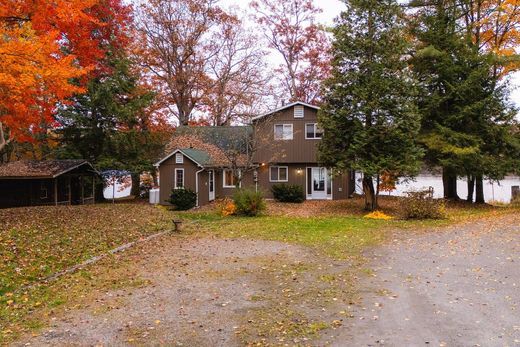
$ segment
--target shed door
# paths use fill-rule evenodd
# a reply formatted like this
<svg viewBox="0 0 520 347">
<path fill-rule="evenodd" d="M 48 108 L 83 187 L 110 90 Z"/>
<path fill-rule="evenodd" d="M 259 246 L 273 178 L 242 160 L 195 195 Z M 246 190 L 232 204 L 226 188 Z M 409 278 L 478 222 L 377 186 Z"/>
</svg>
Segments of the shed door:
<svg viewBox="0 0 520 347">
<path fill-rule="evenodd" d="M 208 183 L 209 197 L 209 201 L 211 201 L 215 199 L 215 187 L 214 170 L 209 170 L 208 173 Z"/>
</svg>

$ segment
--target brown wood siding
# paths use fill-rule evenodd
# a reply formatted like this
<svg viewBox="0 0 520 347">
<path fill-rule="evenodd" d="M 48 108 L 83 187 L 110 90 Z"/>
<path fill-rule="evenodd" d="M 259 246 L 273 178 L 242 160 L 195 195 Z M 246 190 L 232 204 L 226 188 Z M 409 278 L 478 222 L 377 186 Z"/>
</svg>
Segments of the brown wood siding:
<svg viewBox="0 0 520 347">
<path fill-rule="evenodd" d="M 290 164 L 268 165 L 260 166 L 258 170 L 258 180 L 259 190 L 263 192 L 264 196 L 267 198 L 273 198 L 271 190 L 272 186 L 276 184 L 285 184 L 300 185 L 305 193 L 305 179 L 306 175 L 305 173 L 307 164 L 294 164 Z M 270 182 L 270 166 L 288 166 L 288 182 Z M 298 169 L 301 169 L 301 173 L 298 173 Z M 311 164 L 309 165 L 315 166 L 315 164 Z"/>
<path fill-rule="evenodd" d="M 333 179 L 332 187 L 333 195 L 333 200 L 347 199 L 349 195 L 349 184 L 348 179 L 349 177 L 348 172 L 345 172 L 340 175 L 334 176 Z"/>
<path fill-rule="evenodd" d="M 196 172 L 201 169 L 195 163 L 185 156 L 182 164 L 175 164 L 175 156 L 172 156 L 159 165 L 160 183 L 160 204 L 168 205 L 169 198 L 174 187 L 175 177 L 175 168 L 184 169 L 184 187 L 191 190 L 196 191 Z"/>
<path fill-rule="evenodd" d="M 236 188 L 224 188 L 223 175 L 223 169 L 215 169 L 215 175 L 216 195 L 216 199 L 228 197 L 232 197 L 236 190 Z M 241 184 L 241 188 L 251 189 L 253 190 L 255 189 L 255 185 L 252 171 L 244 172 L 243 175 Z"/>
<path fill-rule="evenodd" d="M 309 187 L 306 187 L 307 181 L 307 168 L 316 167 L 316 163 L 305 163 L 301 164 L 286 163 L 282 164 L 260 166 L 258 170 L 259 188 L 264 194 L 265 198 L 273 198 L 271 190 L 272 186 L 276 184 L 284 184 L 299 185 L 303 188 L 305 195 L 307 192 Z M 346 173 L 334 177 L 332 183 L 333 200 L 347 199 L 349 195 L 349 183 L 348 179 L 350 176 Z M 270 182 L 270 166 L 284 166 L 288 167 L 288 182 Z"/>
<path fill-rule="evenodd" d="M 208 179 L 209 179 L 207 170 L 199 173 L 198 177 L 199 181 L 199 188 L 198 201 L 200 207 L 209 203 L 209 186 Z"/>
<path fill-rule="evenodd" d="M 260 119 L 254 122 L 255 130 L 254 134 L 257 145 L 257 149 L 254 156 L 254 161 L 258 163 L 275 163 L 279 162 L 302 163 L 317 163 L 317 145 L 320 139 L 305 139 L 305 124 L 310 123 L 317 123 L 317 110 L 308 107 L 304 107 L 304 118 L 294 118 L 294 106 L 287 109 Z M 274 124 L 293 124 L 293 140 L 274 140 Z"/>
</svg>

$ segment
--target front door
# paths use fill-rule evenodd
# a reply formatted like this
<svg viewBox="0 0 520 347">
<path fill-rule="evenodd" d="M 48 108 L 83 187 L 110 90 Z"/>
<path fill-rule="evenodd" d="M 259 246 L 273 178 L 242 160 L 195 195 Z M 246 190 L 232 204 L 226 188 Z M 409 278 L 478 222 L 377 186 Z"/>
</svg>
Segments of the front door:
<svg viewBox="0 0 520 347">
<path fill-rule="evenodd" d="M 215 193 L 214 174 L 214 170 L 210 170 L 209 172 L 208 170 L 208 183 L 209 197 L 209 201 L 213 201 L 215 198 Z"/>
<path fill-rule="evenodd" d="M 313 167 L 311 171 L 311 199 L 327 199 L 327 178 L 328 176 L 327 169 L 322 167 Z"/>
</svg>

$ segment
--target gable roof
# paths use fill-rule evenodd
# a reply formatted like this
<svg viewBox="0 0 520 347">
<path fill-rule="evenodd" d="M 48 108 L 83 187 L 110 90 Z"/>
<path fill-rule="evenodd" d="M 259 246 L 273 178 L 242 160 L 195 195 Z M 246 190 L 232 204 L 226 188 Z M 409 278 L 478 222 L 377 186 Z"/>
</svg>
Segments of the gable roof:
<svg viewBox="0 0 520 347">
<path fill-rule="evenodd" d="M 284 110 L 293 107 L 297 105 L 308 107 L 319 111 L 320 107 L 303 102 L 299 101 L 298 101 L 283 106 L 274 110 L 252 118 L 253 121 L 260 119 L 267 116 Z"/>
<path fill-rule="evenodd" d="M 154 165 L 158 166 L 173 156 L 177 153 L 181 153 L 196 164 L 201 167 L 211 165 L 212 161 L 211 155 L 207 151 L 191 148 L 180 148 L 174 150 L 170 153 L 164 157 Z"/>
<path fill-rule="evenodd" d="M 33 160 L 15 161 L 0 165 L 0 179 L 14 179 L 18 178 L 22 179 L 39 178 L 54 178 L 71 171 L 84 165 L 88 165 L 93 172 L 97 172 L 88 161 L 81 159 L 76 160 L 47 160 L 39 161 Z"/>
<path fill-rule="evenodd" d="M 221 126 L 217 127 L 205 126 L 198 126 L 194 127 L 188 126 L 184 126 L 176 129 L 175 133 L 166 148 L 163 158 L 154 165 L 158 166 L 176 153 L 180 151 L 186 156 L 200 166 L 209 167 L 226 167 L 230 165 L 229 159 L 226 155 L 227 151 L 237 151 L 242 154 L 244 158 L 238 158 L 245 162 L 245 157 L 247 153 L 250 138 L 253 131 L 251 126 Z"/>
</svg>

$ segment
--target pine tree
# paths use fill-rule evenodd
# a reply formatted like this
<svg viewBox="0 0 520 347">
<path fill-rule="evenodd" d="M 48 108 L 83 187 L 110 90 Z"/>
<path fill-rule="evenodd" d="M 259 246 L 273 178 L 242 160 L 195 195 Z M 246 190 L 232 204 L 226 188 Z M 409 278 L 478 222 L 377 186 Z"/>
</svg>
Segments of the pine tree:
<svg viewBox="0 0 520 347">
<path fill-rule="evenodd" d="M 419 107 L 422 119 L 419 141 L 426 150 L 426 163 L 432 167 L 441 167 L 443 171 L 444 197 L 448 199 L 459 199 L 457 192 L 457 177 L 468 177 L 468 201 L 472 201 L 474 191 L 476 186 L 476 202 L 484 203 L 483 178 L 500 179 L 511 169 L 510 157 L 505 155 L 510 149 L 511 136 L 508 134 L 514 121 L 514 113 L 507 103 L 507 84 L 497 82 L 498 76 L 493 73 L 497 59 L 493 53 L 480 51 L 471 34 L 471 30 L 466 30 L 458 0 L 435 0 L 427 2 L 419 1 L 410 2 L 419 9 L 413 15 L 411 33 L 416 39 L 416 46 L 411 62 L 421 89 Z"/>
<path fill-rule="evenodd" d="M 415 86 L 405 59 L 408 46 L 404 29 L 403 12 L 395 0 L 350 0 L 345 2 L 347 9 L 342 13 L 336 26 L 333 30 L 334 36 L 333 48 L 332 75 L 324 84 L 324 103 L 320 112 L 319 121 L 324 130 L 324 136 L 319 148 L 319 158 L 323 164 L 339 169 L 357 170 L 363 172 L 363 189 L 365 196 L 365 208 L 370 211 L 377 208 L 378 191 L 374 187 L 374 179 L 385 173 L 401 176 L 414 175 L 419 169 L 422 152 L 416 144 L 414 139 L 419 132 L 420 120 L 415 103 Z"/>
<path fill-rule="evenodd" d="M 131 172 L 133 182 L 139 182 L 139 174 L 145 171 L 153 171 L 153 162 L 159 155 L 166 137 L 159 132 L 153 131 L 150 116 L 147 111 L 154 98 L 154 94 L 140 87 L 138 75 L 131 70 L 131 61 L 121 52 L 110 57 L 109 69 L 100 73 L 87 83 L 87 93 L 78 95 L 71 99 L 70 104 L 61 107 L 58 114 L 58 120 L 62 125 L 60 132 L 60 140 L 61 144 L 57 151 L 57 156 L 69 158 L 74 157 L 84 158 L 92 162 L 101 170 L 123 170 Z M 132 194 L 138 194 L 139 184 L 132 186 Z"/>
</svg>

